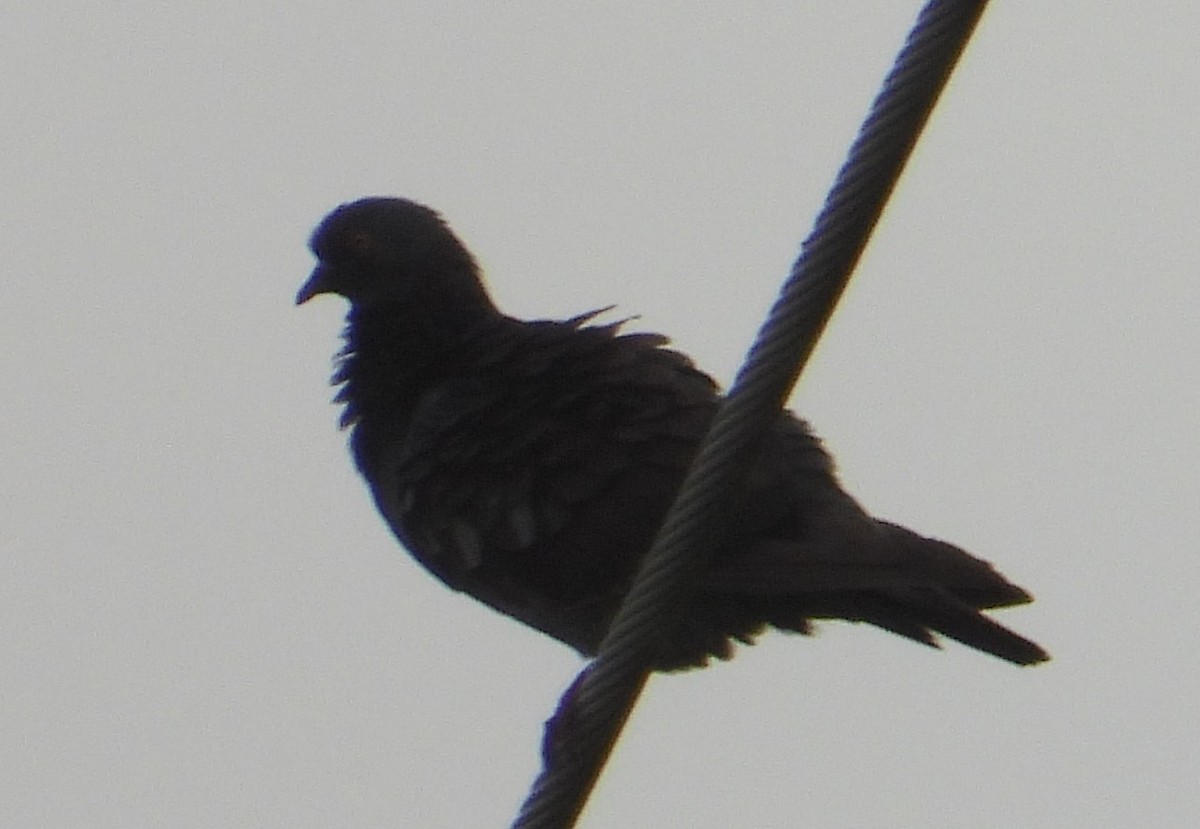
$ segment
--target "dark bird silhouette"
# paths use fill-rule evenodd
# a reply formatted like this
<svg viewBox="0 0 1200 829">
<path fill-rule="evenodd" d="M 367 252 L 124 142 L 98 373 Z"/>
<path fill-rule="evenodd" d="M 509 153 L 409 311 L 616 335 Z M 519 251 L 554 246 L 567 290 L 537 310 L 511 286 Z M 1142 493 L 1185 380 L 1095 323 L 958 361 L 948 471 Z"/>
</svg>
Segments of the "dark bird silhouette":
<svg viewBox="0 0 1200 829">
<path fill-rule="evenodd" d="M 399 198 L 367 198 L 338 207 L 320 223 L 309 243 L 319 263 L 296 297 L 299 304 L 321 293 L 339 293 L 351 302 L 334 378 L 356 465 L 369 483 L 379 510 L 403 546 L 442 582 L 587 654 L 594 654 L 721 401 L 716 384 L 658 334 L 620 332 L 621 323 L 597 324 L 595 311 L 564 321 L 521 321 L 502 314 L 487 295 L 474 259 L 435 211 Z M 748 643 L 767 626 L 808 634 L 813 619 L 833 618 L 868 623 L 935 647 L 934 631 L 1019 665 L 1048 659 L 1041 647 L 994 622 L 979 611 L 1029 602 L 1030 595 L 960 548 L 871 517 L 839 486 L 831 459 L 803 421 L 785 412 L 780 415 L 732 508 L 727 540 L 686 601 L 680 627 L 664 633 L 653 664 L 662 671 L 704 665 L 710 656 L 730 658 L 734 640 Z"/>
</svg>

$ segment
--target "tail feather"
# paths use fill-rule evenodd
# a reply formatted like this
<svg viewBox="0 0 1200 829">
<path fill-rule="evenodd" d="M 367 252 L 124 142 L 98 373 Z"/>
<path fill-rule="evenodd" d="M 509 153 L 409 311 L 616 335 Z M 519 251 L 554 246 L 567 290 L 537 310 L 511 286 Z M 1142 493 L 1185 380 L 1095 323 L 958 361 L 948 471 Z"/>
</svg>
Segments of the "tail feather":
<svg viewBox="0 0 1200 829">
<path fill-rule="evenodd" d="M 934 601 L 923 602 L 918 610 L 913 610 L 927 627 L 943 635 L 964 644 L 1019 665 L 1031 665 L 1046 661 L 1050 658 L 1047 652 L 1038 645 L 1003 626 L 983 614 L 978 609 L 939 595 Z"/>
<path fill-rule="evenodd" d="M 914 588 L 907 591 L 869 597 L 862 595 L 847 598 L 847 606 L 857 610 L 858 621 L 864 621 L 927 645 L 939 646 L 931 632 L 935 632 L 973 648 L 1019 665 L 1032 665 L 1048 660 L 1049 656 L 1041 647 L 984 615 L 979 608 L 971 606 L 934 588 Z"/>
<path fill-rule="evenodd" d="M 807 619 L 839 619 L 868 623 L 923 644 L 938 647 L 934 632 L 1018 665 L 1032 665 L 1050 658 L 1041 647 L 989 618 L 980 611 L 1028 603 L 1033 598 L 1024 590 L 1008 581 L 987 562 L 974 557 L 954 545 L 918 535 L 898 525 L 878 521 L 881 545 L 873 549 L 857 551 L 841 549 L 836 557 L 800 545 L 781 542 L 762 545 L 713 572 L 705 585 L 705 590 L 726 595 L 759 596 L 766 610 L 768 623 L 781 629 L 807 632 Z"/>
<path fill-rule="evenodd" d="M 888 592 L 862 591 L 831 593 L 799 597 L 783 606 L 775 596 L 769 623 L 781 629 L 807 632 L 806 619 L 836 619 L 867 623 L 928 646 L 940 647 L 934 632 L 1018 665 L 1032 665 L 1048 660 L 1049 656 L 1040 646 L 987 617 L 980 610 L 934 588 L 913 588 Z"/>
<path fill-rule="evenodd" d="M 881 618 L 864 620 L 892 629 L 886 622 L 896 619 L 934 631 L 968 646 L 1020 665 L 1038 664 L 1050 658 L 1040 646 L 987 617 L 980 611 L 1029 603 L 1033 598 L 1027 591 L 1010 582 L 988 563 L 949 543 L 921 536 L 895 524 L 878 522 L 889 538 L 897 560 L 905 563 L 914 578 L 910 585 L 885 591 L 883 601 L 890 611 Z M 925 642 L 927 637 L 910 637 Z"/>
</svg>

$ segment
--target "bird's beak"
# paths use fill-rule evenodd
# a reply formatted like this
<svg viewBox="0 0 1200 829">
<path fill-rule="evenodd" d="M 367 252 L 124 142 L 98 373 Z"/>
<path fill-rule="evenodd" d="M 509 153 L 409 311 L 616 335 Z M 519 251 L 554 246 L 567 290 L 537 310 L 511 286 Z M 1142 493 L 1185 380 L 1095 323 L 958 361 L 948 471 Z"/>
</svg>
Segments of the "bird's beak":
<svg viewBox="0 0 1200 829">
<path fill-rule="evenodd" d="M 331 276 L 329 268 L 320 263 L 312 272 L 308 279 L 299 290 L 296 297 L 296 305 L 302 304 L 317 295 L 333 291 Z"/>
</svg>

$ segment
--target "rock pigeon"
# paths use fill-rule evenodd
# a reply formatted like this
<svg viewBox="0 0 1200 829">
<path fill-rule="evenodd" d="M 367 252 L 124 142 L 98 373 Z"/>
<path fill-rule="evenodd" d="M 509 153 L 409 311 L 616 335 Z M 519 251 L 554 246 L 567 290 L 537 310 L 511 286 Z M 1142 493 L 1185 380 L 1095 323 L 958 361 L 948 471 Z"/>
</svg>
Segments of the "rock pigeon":
<svg viewBox="0 0 1200 829">
<path fill-rule="evenodd" d="M 488 297 L 476 261 L 435 210 L 402 198 L 370 197 L 339 206 L 318 225 L 309 242 L 318 264 L 295 298 L 298 305 L 321 293 L 341 294 L 351 304 L 333 379 L 356 466 L 368 483 L 380 512 L 403 547 L 442 582 L 589 655 L 594 655 L 722 399 L 716 383 L 658 334 L 623 332 L 621 322 L 601 323 L 598 310 L 561 321 L 524 321 L 504 315 Z M 732 500 L 727 538 L 682 605 L 682 621 L 659 637 L 651 668 L 675 671 L 730 657 L 735 642 L 750 643 L 767 627 L 808 634 L 815 619 L 862 621 L 934 647 L 935 632 L 1022 666 L 1049 658 L 1039 646 L 989 619 L 982 610 L 1026 603 L 1031 595 L 958 547 L 872 517 L 840 487 L 831 458 L 803 420 L 783 411 L 767 436 L 742 491 Z"/>
</svg>

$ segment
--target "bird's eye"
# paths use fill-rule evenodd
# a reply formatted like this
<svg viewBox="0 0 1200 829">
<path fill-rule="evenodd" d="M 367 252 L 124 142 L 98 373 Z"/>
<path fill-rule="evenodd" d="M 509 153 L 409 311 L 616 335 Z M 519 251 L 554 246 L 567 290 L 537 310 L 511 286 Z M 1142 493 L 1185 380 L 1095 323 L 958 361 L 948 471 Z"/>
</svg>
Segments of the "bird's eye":
<svg viewBox="0 0 1200 829">
<path fill-rule="evenodd" d="M 360 229 L 348 234 L 346 238 L 346 245 L 350 252 L 356 255 L 364 255 L 369 253 L 375 248 L 376 242 L 375 237 L 368 231 Z"/>
</svg>

